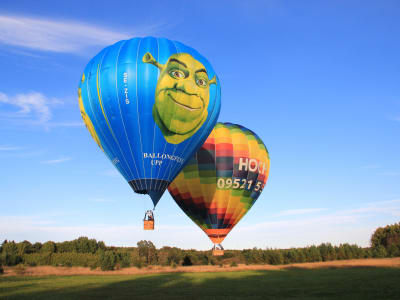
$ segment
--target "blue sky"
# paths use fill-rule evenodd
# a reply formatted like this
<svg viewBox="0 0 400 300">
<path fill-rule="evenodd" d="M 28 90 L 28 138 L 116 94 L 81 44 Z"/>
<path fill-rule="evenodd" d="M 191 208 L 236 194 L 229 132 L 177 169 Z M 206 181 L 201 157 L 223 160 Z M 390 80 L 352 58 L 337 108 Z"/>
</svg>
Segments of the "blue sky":
<svg viewBox="0 0 400 300">
<path fill-rule="evenodd" d="M 202 249 L 211 248 L 211 243 L 203 232 L 183 214 L 167 192 L 156 208 L 156 231 L 144 233 L 141 222 L 144 210 L 152 207 L 149 198 L 135 194 L 92 140 L 81 119 L 77 99 L 77 89 L 81 74 L 88 61 L 103 48 L 121 39 L 149 35 L 177 40 L 196 49 L 210 61 L 221 80 L 222 102 L 220 121 L 239 123 L 256 132 L 263 140 L 270 151 L 271 167 L 267 186 L 251 210 L 231 232 L 223 244 L 226 248 L 271 247 L 297 247 L 326 242 L 337 244 L 345 242 L 368 246 L 370 236 L 375 228 L 400 221 L 400 5 L 398 1 L 206 1 L 196 3 L 187 1 L 120 1 L 92 4 L 75 1 L 61 2 L 54 5 L 53 1 L 14 1 L 2 0 L 0 7 L 0 240 L 61 241 L 85 235 L 113 245 L 133 246 L 141 239 L 152 240 L 158 248 L 166 245 Z"/>
</svg>

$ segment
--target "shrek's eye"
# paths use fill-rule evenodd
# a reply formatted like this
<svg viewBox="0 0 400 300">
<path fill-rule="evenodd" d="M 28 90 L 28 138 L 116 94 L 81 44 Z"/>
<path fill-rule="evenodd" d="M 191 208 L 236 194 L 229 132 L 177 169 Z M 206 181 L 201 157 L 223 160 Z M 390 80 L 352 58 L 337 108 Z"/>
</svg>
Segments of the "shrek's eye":
<svg viewBox="0 0 400 300">
<path fill-rule="evenodd" d="M 207 87 L 207 81 L 203 79 L 200 78 L 196 79 L 196 81 L 197 85 L 205 87 L 206 85 Z"/>
<path fill-rule="evenodd" d="M 171 77 L 178 79 L 180 79 L 185 78 L 185 74 L 181 71 L 179 70 L 171 70 L 169 73 Z"/>
</svg>

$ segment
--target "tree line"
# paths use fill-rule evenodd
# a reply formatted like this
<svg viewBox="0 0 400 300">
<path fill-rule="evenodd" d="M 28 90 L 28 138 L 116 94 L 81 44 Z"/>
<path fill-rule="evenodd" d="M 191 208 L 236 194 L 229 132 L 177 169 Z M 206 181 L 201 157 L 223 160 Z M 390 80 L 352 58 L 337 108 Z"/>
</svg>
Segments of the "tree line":
<svg viewBox="0 0 400 300">
<path fill-rule="evenodd" d="M 3 265 L 12 266 L 20 264 L 32 266 L 42 265 L 65 266 L 78 266 L 89 267 L 93 269 L 99 268 L 103 270 L 110 270 L 134 266 L 139 268 L 152 265 L 170 266 L 175 267 L 179 265 L 220 265 L 229 264 L 233 266 L 240 264 L 270 264 L 274 265 L 283 264 L 365 258 L 379 258 L 400 256 L 400 223 L 377 228 L 371 238 L 371 247 L 365 248 L 356 245 L 344 244 L 337 246 L 326 243 L 301 248 L 281 249 L 261 249 L 257 248 L 240 250 L 225 250 L 224 256 L 214 257 L 210 251 L 186 250 L 175 247 L 165 246 L 159 249 L 150 241 L 139 241 L 136 247 L 120 247 L 106 246 L 104 242 L 82 237 L 71 241 L 57 242 L 49 241 L 42 244 L 37 242 L 33 244 L 28 241 L 17 242 L 4 240 L 0 248 L 0 273 Z"/>
</svg>

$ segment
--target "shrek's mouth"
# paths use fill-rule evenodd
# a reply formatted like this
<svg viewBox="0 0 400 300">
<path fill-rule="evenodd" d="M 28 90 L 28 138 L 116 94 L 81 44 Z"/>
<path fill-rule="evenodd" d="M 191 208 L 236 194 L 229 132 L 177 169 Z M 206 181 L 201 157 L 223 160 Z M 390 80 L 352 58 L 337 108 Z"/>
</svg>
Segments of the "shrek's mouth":
<svg viewBox="0 0 400 300">
<path fill-rule="evenodd" d="M 178 105 L 187 110 L 192 111 L 198 110 L 202 108 L 200 107 L 192 107 L 185 104 L 179 102 L 175 99 L 174 99 L 170 93 L 166 94 L 170 97 L 170 99 Z"/>
</svg>

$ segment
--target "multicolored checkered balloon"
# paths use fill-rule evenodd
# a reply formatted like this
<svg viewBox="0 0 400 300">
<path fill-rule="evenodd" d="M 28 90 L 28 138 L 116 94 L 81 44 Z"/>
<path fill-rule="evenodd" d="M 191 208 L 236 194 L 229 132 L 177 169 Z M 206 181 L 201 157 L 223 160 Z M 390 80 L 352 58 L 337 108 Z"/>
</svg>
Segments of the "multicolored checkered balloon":
<svg viewBox="0 0 400 300">
<path fill-rule="evenodd" d="M 210 135 L 203 145 L 195 154 L 175 179 L 169 186 L 168 190 L 178 205 L 209 237 L 213 243 L 218 244 L 222 242 L 227 235 L 253 205 L 260 195 L 265 186 L 268 177 L 270 165 L 269 153 L 261 139 L 252 131 L 240 125 L 228 123 L 217 123 Z"/>
</svg>

